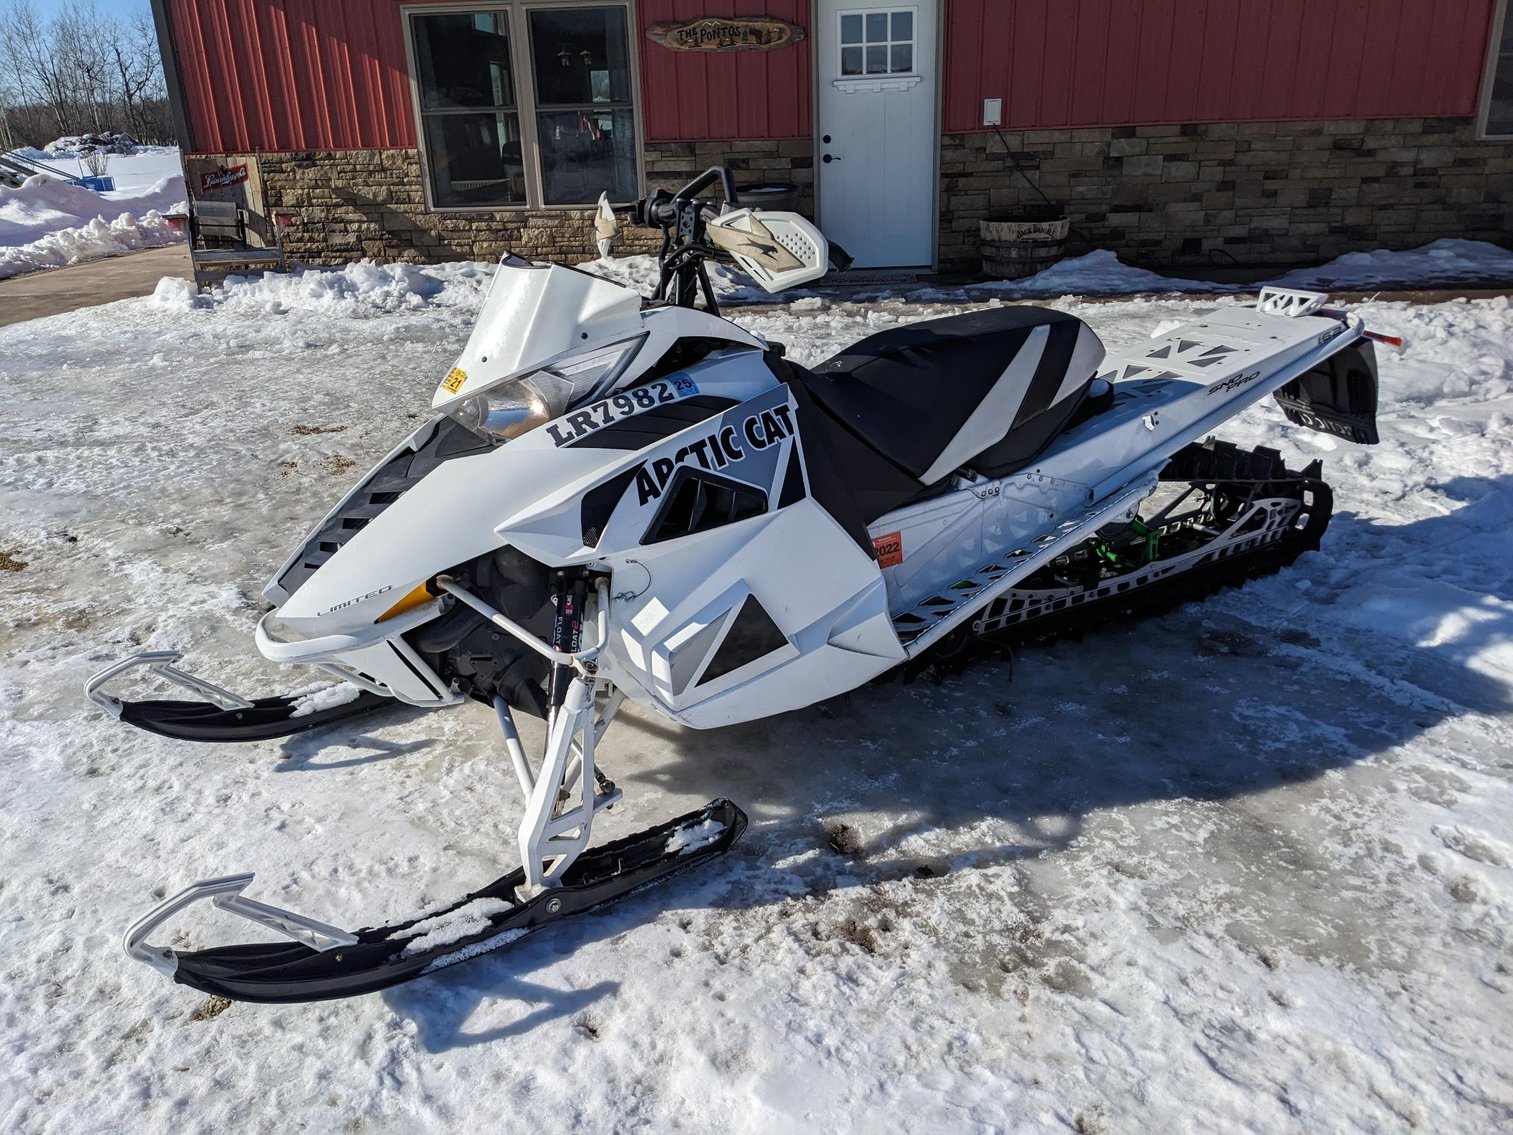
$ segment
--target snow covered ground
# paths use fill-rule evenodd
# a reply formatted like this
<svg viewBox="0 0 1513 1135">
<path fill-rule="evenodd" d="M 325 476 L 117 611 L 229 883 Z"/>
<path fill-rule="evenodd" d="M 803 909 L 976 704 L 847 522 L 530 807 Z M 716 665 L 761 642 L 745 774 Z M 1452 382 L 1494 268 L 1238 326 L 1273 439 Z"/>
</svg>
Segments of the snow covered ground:
<svg viewBox="0 0 1513 1135">
<path fill-rule="evenodd" d="M 983 665 L 940 683 L 882 684 L 780 719 L 700 734 L 633 712 L 610 732 L 601 759 L 628 796 L 597 833 L 609 839 L 726 793 L 749 810 L 753 827 L 726 860 L 599 914 L 387 994 L 327 1005 L 224 1008 L 124 958 L 119 932 L 157 898 L 193 879 L 256 869 L 252 896 L 347 925 L 373 924 L 458 894 L 511 864 L 517 796 L 489 713 L 479 706 L 390 716 L 279 743 L 193 747 L 134 732 L 88 707 L 79 690 L 88 674 L 139 648 L 177 647 L 212 680 L 261 693 L 304 683 L 258 659 L 251 640 L 262 582 L 348 484 L 414 425 L 466 334 L 486 270 L 365 266 L 230 286 L 206 297 L 170 281 L 153 297 L 0 329 L 0 579 L 0 823 L 1 1127 L 22 1132 L 303 1129 L 356 1131 L 585 1130 L 1176 1132 L 1499 1131 L 1513 1126 L 1513 789 L 1513 558 L 1513 307 L 1507 300 L 1359 306 L 1374 328 L 1408 338 L 1403 354 L 1382 350 L 1382 445 L 1367 450 L 1287 427 L 1273 403 L 1254 408 L 1224 435 L 1326 463 L 1337 511 L 1322 548 L 1282 574 L 1153 621 Z M 809 362 L 870 330 L 954 309 L 942 304 L 808 299 L 735 314 Z M 1232 297 L 1057 303 L 1119 346 Z M 229 929 L 209 916 L 185 926 L 192 943 Z"/>
<path fill-rule="evenodd" d="M 185 234 L 174 231 L 162 214 L 185 209 L 186 197 L 178 148 L 144 147 L 141 153 L 111 156 L 107 174 L 115 179 L 116 190 L 102 194 L 40 174 L 13 188 L 0 186 L 0 279 L 35 271 L 182 241 Z M 17 153 L 74 177 L 88 173 L 78 160 L 27 148 Z"/>
</svg>

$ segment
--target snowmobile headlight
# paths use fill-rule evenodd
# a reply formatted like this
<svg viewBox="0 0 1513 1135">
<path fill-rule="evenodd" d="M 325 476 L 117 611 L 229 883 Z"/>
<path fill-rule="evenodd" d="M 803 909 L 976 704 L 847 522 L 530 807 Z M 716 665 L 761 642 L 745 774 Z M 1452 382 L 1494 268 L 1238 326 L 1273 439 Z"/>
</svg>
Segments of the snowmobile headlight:
<svg viewBox="0 0 1513 1135">
<path fill-rule="evenodd" d="M 548 402 L 533 384 L 534 376 L 528 376 L 466 399 L 451 411 L 451 416 L 469 429 L 504 440 L 514 438 L 558 416 L 550 410 Z"/>
<path fill-rule="evenodd" d="M 568 356 L 538 371 L 505 379 L 458 404 L 449 414 L 470 429 L 507 441 L 564 414 L 569 408 L 609 392 L 645 339 L 645 335 Z"/>
</svg>

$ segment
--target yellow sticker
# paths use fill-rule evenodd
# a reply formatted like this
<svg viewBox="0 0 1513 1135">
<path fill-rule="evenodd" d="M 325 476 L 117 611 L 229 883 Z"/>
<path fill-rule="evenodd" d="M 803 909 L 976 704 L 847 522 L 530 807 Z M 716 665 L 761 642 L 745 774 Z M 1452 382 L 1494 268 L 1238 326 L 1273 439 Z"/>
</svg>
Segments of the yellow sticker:
<svg viewBox="0 0 1513 1135">
<path fill-rule="evenodd" d="M 467 380 L 467 373 L 460 368 L 454 367 L 448 372 L 440 387 L 449 393 L 456 394 Z"/>
</svg>

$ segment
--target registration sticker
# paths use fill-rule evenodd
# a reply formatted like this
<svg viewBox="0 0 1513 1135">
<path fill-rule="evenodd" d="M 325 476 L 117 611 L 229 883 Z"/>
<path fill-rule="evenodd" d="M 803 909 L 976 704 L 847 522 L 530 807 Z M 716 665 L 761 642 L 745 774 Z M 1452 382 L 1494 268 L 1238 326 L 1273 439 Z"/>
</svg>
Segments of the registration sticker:
<svg viewBox="0 0 1513 1135">
<path fill-rule="evenodd" d="M 441 388 L 451 394 L 456 394 L 466 382 L 468 377 L 465 371 L 455 366 L 449 370 L 441 384 Z"/>
<path fill-rule="evenodd" d="M 901 530 L 887 535 L 873 538 L 873 543 L 880 569 L 900 565 L 903 561 Z"/>
</svg>

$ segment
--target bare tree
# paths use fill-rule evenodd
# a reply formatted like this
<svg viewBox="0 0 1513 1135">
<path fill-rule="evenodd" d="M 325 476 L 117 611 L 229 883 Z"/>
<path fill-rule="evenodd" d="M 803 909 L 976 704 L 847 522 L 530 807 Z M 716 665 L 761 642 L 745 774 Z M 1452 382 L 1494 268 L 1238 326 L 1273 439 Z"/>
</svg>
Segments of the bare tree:
<svg viewBox="0 0 1513 1135">
<path fill-rule="evenodd" d="M 94 0 L 71 0 L 45 21 L 30 0 L 0 0 L 0 77 L 10 85 L 9 112 L 0 101 L 1 128 L 12 138 L 49 132 L 58 135 L 125 130 L 142 141 L 170 141 L 172 133 L 154 25 L 144 12 L 126 20 L 100 11 Z"/>
<path fill-rule="evenodd" d="M 130 133 L 143 140 L 153 131 L 145 104 L 150 100 L 159 101 L 167 97 L 154 25 L 147 13 L 138 12 L 112 42 L 111 49 L 119 85 L 118 90 L 125 114 L 125 122 Z"/>
</svg>

